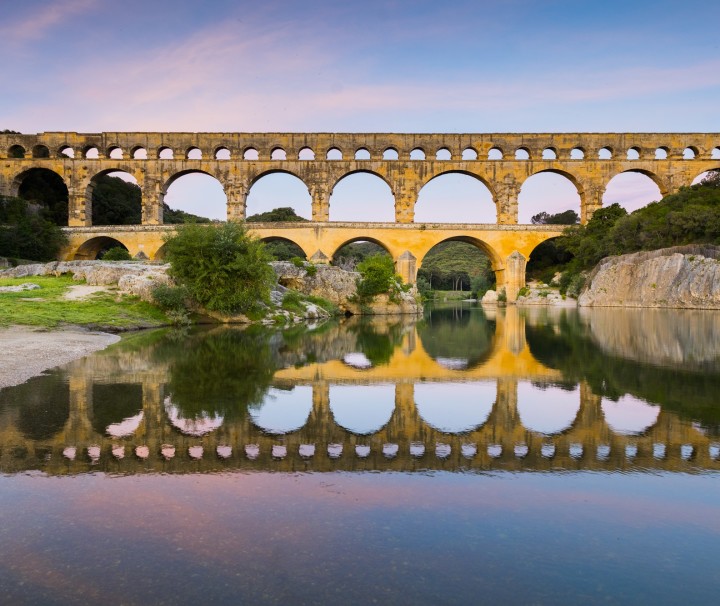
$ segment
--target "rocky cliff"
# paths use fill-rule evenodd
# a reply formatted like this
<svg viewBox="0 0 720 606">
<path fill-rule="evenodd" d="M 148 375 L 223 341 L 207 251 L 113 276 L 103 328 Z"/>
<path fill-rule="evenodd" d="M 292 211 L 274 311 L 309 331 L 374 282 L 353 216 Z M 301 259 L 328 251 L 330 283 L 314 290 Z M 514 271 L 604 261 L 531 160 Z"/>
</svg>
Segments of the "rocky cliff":
<svg viewBox="0 0 720 606">
<path fill-rule="evenodd" d="M 720 247 L 712 246 L 691 245 L 605 258 L 588 277 L 586 287 L 577 301 L 580 306 L 683 308 L 690 309 L 720 309 Z"/>
</svg>

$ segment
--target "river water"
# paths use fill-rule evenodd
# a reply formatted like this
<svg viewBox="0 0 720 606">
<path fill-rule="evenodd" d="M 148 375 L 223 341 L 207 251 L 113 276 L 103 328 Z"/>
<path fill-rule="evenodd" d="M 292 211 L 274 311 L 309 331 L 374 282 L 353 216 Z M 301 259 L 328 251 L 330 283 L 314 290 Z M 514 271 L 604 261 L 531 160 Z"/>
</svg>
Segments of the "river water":
<svg viewBox="0 0 720 606">
<path fill-rule="evenodd" d="M 714 312 L 599 309 L 591 311 L 506 308 L 494 312 L 462 304 L 429 310 L 423 319 L 348 320 L 281 330 L 224 328 L 152 331 L 128 336 L 114 346 L 0 393 L 0 595 L 7 604 L 199 604 L 319 604 L 400 604 L 717 603 L 720 584 L 720 315 Z"/>
</svg>

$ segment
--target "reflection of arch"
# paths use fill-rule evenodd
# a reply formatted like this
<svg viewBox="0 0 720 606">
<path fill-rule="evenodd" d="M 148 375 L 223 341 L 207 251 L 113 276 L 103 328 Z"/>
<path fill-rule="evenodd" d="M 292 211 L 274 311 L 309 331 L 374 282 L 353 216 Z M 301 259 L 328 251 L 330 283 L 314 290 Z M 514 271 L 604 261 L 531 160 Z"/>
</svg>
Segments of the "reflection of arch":
<svg viewBox="0 0 720 606">
<path fill-rule="evenodd" d="M 571 390 L 566 390 L 556 386 L 542 387 L 526 382 L 518 383 L 517 409 L 522 425 L 527 429 L 547 436 L 560 434 L 571 428 L 577 420 L 580 409 L 580 391 L 576 386 Z"/>
<path fill-rule="evenodd" d="M 329 217 L 331 221 L 364 221 L 373 222 L 382 221 L 393 222 L 395 218 L 395 199 L 391 184 L 384 176 L 374 171 L 365 169 L 358 169 L 343 174 L 333 185 L 329 202 Z M 382 204 L 379 208 L 373 208 L 366 198 L 354 199 L 358 195 L 368 196 L 368 192 L 376 197 L 371 201 Z M 355 187 L 348 185 L 348 177 L 352 183 L 357 177 L 365 181 L 362 185 Z M 370 217 L 364 218 L 360 217 L 364 213 L 369 213 Z M 352 216 L 338 218 L 338 214 Z M 349 198 L 349 202 L 343 201 Z"/>
<path fill-rule="evenodd" d="M 625 435 L 639 435 L 644 433 L 657 423 L 660 412 L 660 406 L 652 404 L 626 393 L 615 401 L 606 398 L 602 398 L 601 408 L 607 424 L 616 434 Z"/>
<path fill-rule="evenodd" d="M 376 433 L 388 424 L 395 410 L 395 385 L 391 384 L 365 385 L 360 386 L 348 385 L 331 385 L 329 392 L 329 407 L 336 424 L 350 432 L 359 435 L 367 435 Z"/>
<path fill-rule="evenodd" d="M 13 388 L 13 397 L 23 405 L 18 410 L 17 428 L 28 440 L 45 440 L 50 439 L 61 431 L 70 417 L 70 392 L 68 384 L 58 372 L 52 372 L 48 375 L 33 378 L 26 382 Z"/>
<path fill-rule="evenodd" d="M 111 435 L 115 437 L 122 437 L 133 434 L 142 420 L 143 402 L 143 392 L 142 385 L 138 383 L 112 384 L 106 384 L 94 383 L 92 389 L 92 399 L 93 403 L 92 424 L 95 431 L 101 435 Z"/>
<path fill-rule="evenodd" d="M 414 387 L 415 404 L 418 413 L 425 424 L 443 433 L 457 434 L 477 430 L 485 424 L 491 413 L 497 397 L 497 384 L 492 382 L 474 383 L 417 383 Z"/>
<path fill-rule="evenodd" d="M 487 180 L 482 176 L 467 170 L 445 170 L 429 177 L 422 185 L 417 198 L 414 221 L 418 223 L 429 222 L 456 223 L 495 223 L 497 219 L 497 206 L 495 193 Z M 438 198 L 442 197 L 439 187 L 449 191 L 451 198 L 439 208 L 438 204 L 433 205 L 427 198 Z M 459 204 L 461 195 L 472 207 L 452 208 L 452 204 Z M 471 201 L 466 199 L 468 195 L 472 197 Z M 472 180 L 464 180 L 467 176 Z M 493 216 L 486 216 L 491 212 Z"/>
<path fill-rule="evenodd" d="M 224 417 L 219 414 L 202 411 L 192 418 L 185 418 L 180 408 L 172 402 L 171 396 L 166 396 L 164 403 L 165 411 L 171 424 L 183 434 L 195 437 L 199 437 L 212 432 L 221 426 L 224 421 Z"/>
<path fill-rule="evenodd" d="M 275 388 L 269 389 L 261 403 L 250 407 L 249 411 L 252 422 L 266 433 L 273 434 L 285 434 L 294 432 L 303 427 L 307 422 L 313 407 L 313 387 L 306 385 L 300 385 L 288 390 Z"/>
<path fill-rule="evenodd" d="M 120 241 L 114 238 L 107 236 L 100 236 L 89 239 L 82 243 L 71 257 L 72 260 L 97 260 L 101 254 L 111 248 L 120 247 L 128 250 L 126 246 Z"/>
</svg>

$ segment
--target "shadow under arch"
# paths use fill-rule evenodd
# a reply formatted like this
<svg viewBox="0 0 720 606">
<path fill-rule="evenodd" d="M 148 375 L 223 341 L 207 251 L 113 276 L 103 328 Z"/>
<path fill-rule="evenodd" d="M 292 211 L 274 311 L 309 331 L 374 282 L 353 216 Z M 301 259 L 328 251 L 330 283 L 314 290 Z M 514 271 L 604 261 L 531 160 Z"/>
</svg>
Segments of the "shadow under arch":
<svg viewBox="0 0 720 606">
<path fill-rule="evenodd" d="M 298 244 L 289 238 L 277 236 L 271 236 L 259 239 L 265 243 L 269 251 L 277 261 L 288 261 L 294 257 L 298 257 L 307 260 L 309 256 L 307 252 Z"/>
<path fill-rule="evenodd" d="M 82 243 L 71 256 L 71 260 L 95 260 L 101 257 L 103 253 L 112 248 L 119 247 L 129 250 L 125 244 L 119 240 L 108 236 L 98 236 L 89 239 Z"/>
<path fill-rule="evenodd" d="M 68 206 L 69 194 L 68 186 L 62 175 L 52 169 L 40 167 L 32 167 L 17 174 L 13 179 L 12 194 L 29 202 L 39 204 L 47 208 L 48 218 L 58 225 L 67 225 L 69 218 Z"/>
<path fill-rule="evenodd" d="M 547 239 L 535 246 L 530 253 L 526 266 L 525 279 L 537 278 L 548 284 L 552 281 L 555 271 L 549 276 L 544 274 L 549 273 L 550 269 L 559 265 L 568 263 L 574 256 L 570 253 L 562 249 L 557 245 L 563 236 L 556 236 Z"/>
<path fill-rule="evenodd" d="M 429 252 L 436 246 L 445 242 L 457 241 L 471 244 L 479 249 L 489 257 L 492 270 L 496 272 L 504 270 L 504 261 L 494 248 L 484 241 L 472 236 L 458 235 L 435 242 L 427 246 L 426 250 L 418 250 L 416 254 L 416 262 L 419 269 L 422 265 L 423 261 Z"/>
<path fill-rule="evenodd" d="M 415 217 L 414 222 L 419 223 L 437 222 L 440 223 L 470 223 L 474 222 L 466 219 L 461 221 L 445 221 L 433 218 L 421 219 L 417 219 L 418 204 L 422 203 L 423 190 L 432 183 L 438 183 L 442 178 L 454 175 L 468 177 L 475 181 L 479 186 L 484 187 L 485 192 L 481 191 L 480 194 L 487 192 L 489 195 L 495 215 L 490 221 L 478 221 L 481 223 L 496 223 L 499 210 L 497 200 L 497 195 L 490 181 L 481 175 L 468 170 L 458 169 L 441 169 L 437 173 L 433 174 L 423 182 L 418 193 L 418 197 L 415 206 Z M 478 206 L 476 210 L 483 211 L 482 206 Z M 424 205 L 421 210 L 425 208 Z"/>
<path fill-rule="evenodd" d="M 465 371 L 480 367 L 492 357 L 496 346 L 496 322 L 488 319 L 481 307 L 471 307 L 460 305 L 447 305 L 427 309 L 423 320 L 417 324 L 417 332 L 421 346 L 428 356 L 441 366 L 449 370 Z"/>
<path fill-rule="evenodd" d="M 85 191 L 86 208 L 91 209 L 91 225 L 139 225 L 142 221 L 142 195 L 141 190 L 133 173 L 133 169 L 128 167 L 123 168 L 119 165 L 112 168 L 104 169 L 95 173 L 90 179 Z M 129 206 L 126 213 L 122 213 L 123 222 L 106 222 L 98 219 L 98 210 L 95 195 L 102 186 L 104 178 L 119 179 L 127 184 L 127 194 L 135 199 L 128 205 L 126 201 L 119 202 L 124 206 Z M 109 201 L 108 207 L 100 210 L 105 215 L 113 215 L 118 216 L 113 210 L 121 211 L 121 209 L 113 209 L 113 202 Z M 113 173 L 122 173 L 132 177 L 133 181 L 127 181 Z M 131 215 L 134 220 L 130 221 L 124 220 Z M 132 212 L 133 216 L 128 213 Z"/>
</svg>

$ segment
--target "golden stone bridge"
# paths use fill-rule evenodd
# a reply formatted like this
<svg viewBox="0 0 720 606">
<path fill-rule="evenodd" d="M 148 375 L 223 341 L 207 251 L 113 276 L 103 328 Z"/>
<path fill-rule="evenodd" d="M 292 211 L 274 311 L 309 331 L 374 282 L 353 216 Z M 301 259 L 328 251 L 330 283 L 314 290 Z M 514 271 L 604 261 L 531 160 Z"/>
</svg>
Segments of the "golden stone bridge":
<svg viewBox="0 0 720 606">
<path fill-rule="evenodd" d="M 147 133 L 113 132 L 99 133 L 49 132 L 35 135 L 0 134 L 0 194 L 17 195 L 24 181 L 33 171 L 44 170 L 58 174 L 68 191 L 69 210 L 67 232 L 71 243 L 63 253 L 63 259 L 88 259 L 114 242 L 124 245 L 132 255 L 150 259 L 162 258 L 163 235 L 174 227 L 163 226 L 163 200 L 169 186 L 181 176 L 195 172 L 210 175 L 221 183 L 227 198 L 227 220 L 237 221 L 245 219 L 247 197 L 253 184 L 270 173 L 288 173 L 304 181 L 312 200 L 312 221 L 304 224 L 253 224 L 252 229 L 261 239 L 286 239 L 296 243 L 314 262 L 329 262 L 344 243 L 370 239 L 388 249 L 405 281 L 413 282 L 424 257 L 433 246 L 445 240 L 464 240 L 487 252 L 500 287 L 505 287 L 510 302 L 525 283 L 525 265 L 536 245 L 561 234 L 561 226 L 518 225 L 518 197 L 523 183 L 533 175 L 549 171 L 569 179 L 579 194 L 581 220 L 584 224 L 601 205 L 606 186 L 613 177 L 626 171 L 644 174 L 655 182 L 664 196 L 690 184 L 702 172 L 720 168 L 720 133 L 567 133 L 429 134 L 366 133 Z M 423 185 L 446 173 L 460 173 L 474 177 L 488 187 L 496 208 L 496 224 L 415 223 L 415 205 Z M 372 173 L 388 184 L 395 200 L 395 223 L 352 222 L 340 223 L 329 221 L 330 196 L 341 179 L 356 173 Z M 122 170 L 135 178 L 142 192 L 142 220 L 140 226 L 92 226 L 92 192 L 99 176 Z"/>
</svg>

